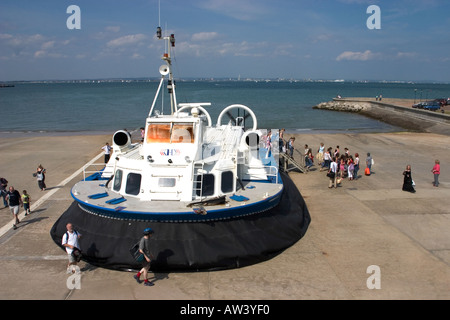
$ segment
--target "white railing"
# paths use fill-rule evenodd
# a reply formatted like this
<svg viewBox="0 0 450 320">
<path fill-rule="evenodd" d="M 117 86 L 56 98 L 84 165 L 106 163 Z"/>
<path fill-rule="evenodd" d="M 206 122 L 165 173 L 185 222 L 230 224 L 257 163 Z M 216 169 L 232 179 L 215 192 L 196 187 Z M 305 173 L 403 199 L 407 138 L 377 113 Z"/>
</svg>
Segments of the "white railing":
<svg viewBox="0 0 450 320">
<path fill-rule="evenodd" d="M 264 166 L 265 171 L 267 176 L 274 176 L 275 178 L 275 183 L 278 184 L 278 167 L 274 166 Z M 267 173 L 267 169 L 269 170 Z M 274 171 L 274 173 L 271 172 Z"/>
<path fill-rule="evenodd" d="M 91 164 L 88 164 L 83 167 L 83 180 L 87 179 L 86 178 L 86 176 L 89 176 L 96 173 L 100 173 L 106 168 L 105 163 L 95 163 Z M 90 168 L 93 167 L 93 169 Z M 100 169 L 97 168 L 101 167 L 100 168 Z"/>
</svg>

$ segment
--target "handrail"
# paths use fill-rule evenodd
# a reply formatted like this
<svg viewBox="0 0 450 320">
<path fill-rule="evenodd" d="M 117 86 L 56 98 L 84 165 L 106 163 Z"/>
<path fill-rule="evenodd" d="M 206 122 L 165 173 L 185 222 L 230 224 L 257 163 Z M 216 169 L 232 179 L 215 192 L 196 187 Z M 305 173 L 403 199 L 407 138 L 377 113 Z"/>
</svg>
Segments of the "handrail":
<svg viewBox="0 0 450 320">
<path fill-rule="evenodd" d="M 278 167 L 274 166 L 264 166 L 264 169 L 269 169 L 269 173 L 266 172 L 266 175 L 269 176 L 275 176 L 275 183 L 278 184 Z M 275 173 L 271 173 L 272 170 L 270 169 L 275 169 Z"/>
<path fill-rule="evenodd" d="M 274 176 L 276 181 L 275 182 L 277 185 L 278 183 L 278 174 L 279 170 L 277 166 L 253 166 L 250 168 L 255 169 L 264 169 L 265 172 L 267 176 Z M 276 172 L 272 173 L 272 169 L 276 170 L 274 171 Z M 267 169 L 269 169 L 269 172 L 267 172 Z"/>
<path fill-rule="evenodd" d="M 106 168 L 105 163 L 91 163 L 93 164 L 88 164 L 83 166 L 83 180 L 86 180 L 86 174 L 88 173 L 89 175 L 89 176 L 96 173 L 100 173 Z M 88 171 L 87 168 L 92 166 L 96 167 L 97 166 L 102 166 L 102 168 L 101 169 L 97 169 L 94 171 L 90 170 Z"/>
</svg>

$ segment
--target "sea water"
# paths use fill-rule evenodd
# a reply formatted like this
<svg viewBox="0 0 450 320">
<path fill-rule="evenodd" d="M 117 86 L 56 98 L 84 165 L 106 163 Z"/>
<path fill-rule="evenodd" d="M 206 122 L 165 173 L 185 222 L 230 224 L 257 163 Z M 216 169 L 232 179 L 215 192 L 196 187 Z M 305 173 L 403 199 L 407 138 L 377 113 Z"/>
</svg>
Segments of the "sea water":
<svg viewBox="0 0 450 320">
<path fill-rule="evenodd" d="M 423 100 L 448 97 L 450 93 L 450 85 L 446 84 L 418 83 L 343 82 L 276 81 L 234 81 L 192 80 L 176 82 L 177 103 L 210 102 L 211 106 L 206 107 L 214 123 L 222 109 L 231 104 L 242 104 L 251 108 L 257 116 L 258 128 L 284 128 L 291 133 L 332 131 L 330 132 L 387 132 L 400 130 L 396 127 L 358 114 L 313 109 L 314 105 L 331 100 L 338 95 L 345 97 L 374 97 L 381 94 L 386 98 L 394 98 Z M 15 82 L 14 87 L 0 88 L 0 133 L 4 136 L 13 133 L 94 133 L 101 132 L 110 133 L 125 128 L 131 131 L 143 126 L 150 109 L 159 81 L 155 80 L 97 81 L 35 82 Z M 166 114 L 170 112 L 170 101 L 166 98 L 158 100 L 155 108 Z"/>
</svg>

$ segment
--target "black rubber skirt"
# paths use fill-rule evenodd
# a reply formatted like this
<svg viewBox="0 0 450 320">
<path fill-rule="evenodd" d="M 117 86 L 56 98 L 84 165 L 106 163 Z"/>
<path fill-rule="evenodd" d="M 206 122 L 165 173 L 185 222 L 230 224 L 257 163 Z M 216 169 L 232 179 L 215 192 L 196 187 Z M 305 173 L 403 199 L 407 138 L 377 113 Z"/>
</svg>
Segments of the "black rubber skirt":
<svg viewBox="0 0 450 320">
<path fill-rule="evenodd" d="M 282 173 L 284 189 L 279 205 L 270 210 L 245 217 L 214 222 L 191 222 L 181 223 L 117 220 L 94 215 L 83 211 L 75 201 L 61 216 L 52 227 L 50 234 L 55 243 L 63 249 L 61 242 L 67 223 L 72 223 L 75 229 L 81 234 L 80 243 L 84 261 L 96 266 L 111 269 L 130 271 L 140 269 L 142 265 L 133 259 L 129 249 L 142 237 L 144 228 L 151 227 L 154 231 L 151 241 L 153 258 L 150 269 L 157 272 L 174 271 L 204 271 L 237 268 L 255 264 L 272 258 L 294 244 L 305 235 L 311 220 L 306 204 L 298 189 L 287 174 Z"/>
</svg>

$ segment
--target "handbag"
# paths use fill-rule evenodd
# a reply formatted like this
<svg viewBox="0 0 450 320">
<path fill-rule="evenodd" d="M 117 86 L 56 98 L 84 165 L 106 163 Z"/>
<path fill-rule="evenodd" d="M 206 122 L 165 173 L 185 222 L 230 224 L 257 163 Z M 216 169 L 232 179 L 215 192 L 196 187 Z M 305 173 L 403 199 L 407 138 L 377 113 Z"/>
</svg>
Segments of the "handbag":
<svg viewBox="0 0 450 320">
<path fill-rule="evenodd" d="M 71 254 L 75 261 L 78 262 L 80 261 L 82 257 L 82 253 L 80 249 L 76 247 L 74 247 Z"/>
<path fill-rule="evenodd" d="M 130 249 L 130 253 L 133 257 L 135 261 L 139 262 L 143 262 L 144 260 L 144 256 L 139 250 L 140 241 L 137 242 L 137 243 L 133 245 Z"/>
<path fill-rule="evenodd" d="M 371 173 L 370 174 L 370 170 L 367 166 L 365 169 L 365 175 L 369 176 Z"/>
<path fill-rule="evenodd" d="M 331 171 L 327 173 L 327 177 L 332 178 L 336 177 L 335 176 L 335 172 Z"/>
</svg>

